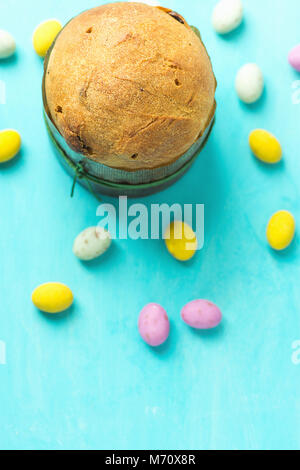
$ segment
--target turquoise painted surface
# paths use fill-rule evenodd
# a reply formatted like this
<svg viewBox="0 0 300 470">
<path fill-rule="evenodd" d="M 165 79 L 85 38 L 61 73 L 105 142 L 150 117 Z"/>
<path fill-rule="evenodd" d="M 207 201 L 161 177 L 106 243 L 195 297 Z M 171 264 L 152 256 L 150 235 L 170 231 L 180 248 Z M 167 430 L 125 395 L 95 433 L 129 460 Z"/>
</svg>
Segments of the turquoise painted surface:
<svg viewBox="0 0 300 470">
<path fill-rule="evenodd" d="M 300 368 L 297 351 L 292 349 L 292 343 L 300 338 L 299 236 L 287 252 L 278 254 L 269 251 L 265 239 L 265 226 L 270 214 L 281 208 L 292 210 L 300 227 L 299 181 L 300 177 L 299 141 L 300 105 L 292 104 L 292 83 L 300 78 L 287 64 L 287 53 L 299 40 L 299 0 L 244 0 L 246 21 L 236 32 L 225 38 L 218 37 L 209 24 L 214 1 L 165 1 L 167 5 L 182 12 L 190 22 L 198 26 L 212 58 L 219 85 L 217 122 L 207 147 L 191 171 L 171 189 L 145 200 L 148 206 L 153 202 L 205 203 L 205 247 L 189 265 L 179 264 L 170 257 L 160 241 L 118 241 L 103 260 L 85 266 L 74 258 L 71 248 L 74 237 L 85 227 L 97 223 L 97 201 L 83 188 L 77 186 L 74 200 L 69 198 L 71 180 L 54 159 L 41 117 L 42 107 L 40 90 L 42 63 L 32 50 L 31 35 L 36 25 L 46 18 L 57 17 L 64 22 L 83 9 L 97 5 L 96 0 L 55 0 L 43 2 L 36 0 L 7 0 L 0 3 L 0 27 L 12 31 L 18 43 L 17 58 L 0 63 L 0 79 L 6 83 L 7 105 L 0 105 L 0 128 L 14 127 L 21 132 L 24 144 L 20 158 L 0 168 L 0 212 L 1 216 L 0 259 L 1 273 L 0 338 L 6 345 L 6 365 L 0 365 L 0 449 L 300 449 Z M 136 326 L 138 311 L 149 301 L 159 302 L 166 308 L 172 321 L 170 341 L 158 351 L 146 347 L 139 338 Z M 68 315 L 52 318 L 37 312 L 31 304 L 31 292 L 36 285 L 50 280 L 65 281 L 73 290 L 77 300 Z M 209 298 L 222 308 L 224 315 L 223 327 L 208 333 L 198 333 L 181 324 L 179 310 L 187 301 L 199 297 Z M 232 86 L 238 66 L 253 60 L 262 67 L 266 80 L 266 92 L 258 104 L 248 107 L 239 103 Z M 247 144 L 248 132 L 257 126 L 266 128 L 278 135 L 284 150 L 284 162 L 273 168 L 265 167 L 251 157 Z"/>
</svg>

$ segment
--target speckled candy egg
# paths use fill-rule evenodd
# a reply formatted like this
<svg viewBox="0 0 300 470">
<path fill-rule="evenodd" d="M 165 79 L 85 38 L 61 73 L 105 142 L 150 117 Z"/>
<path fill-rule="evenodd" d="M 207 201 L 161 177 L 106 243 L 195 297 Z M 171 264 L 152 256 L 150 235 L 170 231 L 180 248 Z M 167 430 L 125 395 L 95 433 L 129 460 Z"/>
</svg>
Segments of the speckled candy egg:
<svg viewBox="0 0 300 470">
<path fill-rule="evenodd" d="M 12 35 L 8 32 L 0 29 L 0 59 L 5 59 L 13 55 L 15 51 L 16 47 L 16 44 L 14 39 Z"/>
<path fill-rule="evenodd" d="M 290 52 L 288 56 L 288 60 L 291 66 L 296 70 L 300 72 L 300 44 L 299 44 L 293 48 Z"/>
<path fill-rule="evenodd" d="M 255 156 L 260 160 L 265 163 L 270 164 L 274 164 L 280 161 L 282 157 L 282 149 L 280 143 L 274 135 L 267 131 L 263 129 L 255 129 L 250 133 L 249 138 L 249 144 L 252 151 Z"/>
<path fill-rule="evenodd" d="M 264 80 L 262 72 L 258 65 L 254 63 L 248 63 L 241 67 L 238 72 L 236 77 L 235 84 L 236 91 L 240 99 L 241 100 L 246 103 L 249 104 L 256 102 L 261 96 L 263 92 L 264 84 Z"/>
<path fill-rule="evenodd" d="M 0 131 L 0 164 L 8 161 L 15 157 L 19 153 L 21 146 L 21 138 L 20 134 L 16 131 L 12 129 L 8 129 Z"/>
<path fill-rule="evenodd" d="M 170 328 L 169 321 L 167 314 L 163 307 L 158 304 L 154 303 L 149 303 L 144 307 L 140 313 L 138 321 L 138 326 L 139 332 L 144 341 L 151 346 L 158 346 L 165 342 L 169 336 L 169 332 Z"/>
<path fill-rule="evenodd" d="M 33 34 L 33 39 L 32 37 L 33 45 L 34 49 L 39 56 L 43 58 L 45 57 L 50 47 L 60 31 L 61 31 L 62 27 L 61 23 L 55 19 L 50 19 L 52 20 L 47 20 L 38 25 Z"/>
<path fill-rule="evenodd" d="M 80 259 L 84 261 L 88 261 L 99 257 L 107 251 L 111 244 L 111 237 L 109 232 L 103 228 L 96 226 L 92 226 L 82 231 L 76 238 L 73 245 L 73 253 Z"/>
<path fill-rule="evenodd" d="M 243 17 L 243 6 L 241 0 L 220 0 L 215 7 L 213 11 L 212 18 L 212 24 L 215 30 L 220 34 L 224 34 L 228 33 L 232 31 L 238 27 L 242 21 Z"/>
<path fill-rule="evenodd" d="M 216 327 L 221 322 L 222 318 L 222 314 L 220 310 L 216 305 L 209 301 L 204 299 L 198 299 L 190 302 L 186 304 L 183 308 L 181 312 L 181 317 L 184 322 L 190 326 L 197 329 L 210 329 Z"/>
<path fill-rule="evenodd" d="M 267 235 L 267 239 L 271 247 L 275 250 L 282 250 L 286 248 L 290 245 L 294 238 L 295 234 L 295 228 L 296 226 L 294 217 L 289 211 L 281 210 L 272 215 L 272 216 L 268 223 L 266 234 Z"/>
<path fill-rule="evenodd" d="M 73 296 L 72 292 L 69 287 L 64 284 L 56 282 L 49 282 L 43 284 L 39 286 L 33 291 L 32 296 L 32 301 L 35 306 L 40 310 L 44 312 L 53 314 L 62 312 L 67 309 L 72 305 L 73 301 Z"/>
<path fill-rule="evenodd" d="M 180 261 L 186 261 L 190 259 L 194 256 L 197 249 L 198 244 L 196 235 L 191 227 L 187 223 L 183 222 L 177 220 L 170 223 L 165 232 L 164 237 L 166 246 L 170 254 L 175 258 Z"/>
</svg>

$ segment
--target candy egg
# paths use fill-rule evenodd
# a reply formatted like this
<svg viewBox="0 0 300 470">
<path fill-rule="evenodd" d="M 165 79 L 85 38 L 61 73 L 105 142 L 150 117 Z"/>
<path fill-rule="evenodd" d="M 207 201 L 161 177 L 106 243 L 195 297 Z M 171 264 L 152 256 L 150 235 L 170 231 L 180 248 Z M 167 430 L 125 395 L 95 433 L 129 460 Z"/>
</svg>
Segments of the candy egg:
<svg viewBox="0 0 300 470">
<path fill-rule="evenodd" d="M 71 290 L 65 285 L 61 283 L 53 282 L 49 282 L 39 286 L 33 291 L 32 296 L 32 301 L 35 306 L 40 310 L 47 313 L 58 313 L 63 311 L 67 309 L 72 305 L 73 301 L 73 295 Z"/>
<path fill-rule="evenodd" d="M 17 155 L 20 150 L 21 146 L 21 138 L 19 133 L 14 130 L 9 129 L 0 131 L 0 164 L 10 160 Z"/>
<path fill-rule="evenodd" d="M 300 72 L 300 44 L 296 46 L 295 46 L 290 52 L 288 56 L 288 60 L 291 66 L 296 70 Z"/>
<path fill-rule="evenodd" d="M 260 68 L 254 63 L 249 63 L 240 68 L 237 74 L 235 84 L 236 91 L 240 99 L 244 102 L 248 104 L 256 102 L 261 96 L 263 91 L 264 85 L 264 81 L 262 72 Z"/>
<path fill-rule="evenodd" d="M 164 237 L 166 246 L 170 254 L 175 258 L 180 261 L 187 261 L 193 257 L 197 248 L 197 239 L 195 234 L 191 227 L 187 223 L 179 221 L 173 221 L 168 227 L 165 232 Z"/>
<path fill-rule="evenodd" d="M 165 342 L 169 335 L 170 326 L 168 317 L 166 312 L 163 307 L 158 304 L 154 303 L 149 303 L 144 307 L 140 313 L 138 321 L 138 326 L 139 332 L 144 341 L 148 344 L 152 346 L 158 346 Z"/>
<path fill-rule="evenodd" d="M 243 17 L 243 6 L 241 0 L 221 0 L 215 7 L 213 11 L 212 18 L 212 24 L 217 33 L 221 34 L 225 34 L 230 32 L 237 28 L 241 24 Z"/>
<path fill-rule="evenodd" d="M 192 327 L 198 329 L 210 329 L 216 327 L 221 322 L 222 318 L 222 314 L 220 310 L 216 305 L 209 301 L 204 299 L 198 299 L 192 301 L 188 303 L 182 308 L 181 315 L 182 320 L 187 324 Z"/>
<path fill-rule="evenodd" d="M 90 227 L 81 232 L 76 238 L 73 245 L 73 252 L 78 258 L 82 260 L 87 261 L 94 259 L 100 256 L 107 251 L 111 244 L 111 237 L 108 231 L 101 227 L 93 226 L 95 227 Z"/>
<path fill-rule="evenodd" d="M 16 44 L 14 39 L 12 35 L 6 31 L 4 30 L 0 30 L 0 59 L 4 59 L 9 57 L 14 54 L 16 48 Z"/>
<path fill-rule="evenodd" d="M 282 250 L 288 247 L 291 243 L 294 237 L 295 233 L 295 221 L 293 215 L 289 212 L 285 210 L 282 210 L 275 213 L 271 218 L 268 223 L 266 234 L 268 242 L 273 249 L 278 250 Z"/>
<path fill-rule="evenodd" d="M 60 22 L 56 20 L 48 20 L 41 23 L 35 30 L 33 34 L 33 45 L 36 52 L 40 57 L 45 57 L 48 50 L 52 44 L 58 34 L 62 30 L 62 26 Z"/>
<path fill-rule="evenodd" d="M 280 144 L 276 137 L 269 132 L 265 130 L 261 129 L 256 129 L 251 132 L 249 138 L 249 144 L 252 151 L 257 158 L 265 163 L 273 164 L 279 162 L 282 157 L 282 149 Z"/>
</svg>

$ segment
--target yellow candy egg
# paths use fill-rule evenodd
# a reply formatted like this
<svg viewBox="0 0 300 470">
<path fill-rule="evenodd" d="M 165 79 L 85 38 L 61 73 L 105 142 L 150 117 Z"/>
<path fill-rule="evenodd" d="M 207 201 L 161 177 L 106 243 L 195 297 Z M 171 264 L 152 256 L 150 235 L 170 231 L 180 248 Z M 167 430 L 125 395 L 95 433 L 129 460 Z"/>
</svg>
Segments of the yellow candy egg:
<svg viewBox="0 0 300 470">
<path fill-rule="evenodd" d="M 60 22 L 56 20 L 47 20 L 39 25 L 35 30 L 33 34 L 33 45 L 36 52 L 40 57 L 45 57 L 48 50 L 52 44 L 58 34 L 62 30 L 62 26 Z"/>
<path fill-rule="evenodd" d="M 252 151 L 257 158 L 265 163 L 272 164 L 276 163 L 280 161 L 282 157 L 282 149 L 280 144 L 276 137 L 269 132 L 265 130 L 261 129 L 256 129 L 251 132 L 249 138 L 249 144 Z"/>
<path fill-rule="evenodd" d="M 183 222 L 179 221 L 173 221 L 168 227 L 164 235 L 166 246 L 170 254 L 175 258 L 180 261 L 187 261 L 193 257 L 197 248 L 197 239 L 195 234 L 191 227 L 187 224 Z"/>
<path fill-rule="evenodd" d="M 14 130 L 9 129 L 0 131 L 0 164 L 10 160 L 15 157 L 18 153 L 21 147 L 21 138 L 19 133 Z"/>
<path fill-rule="evenodd" d="M 293 216 L 289 211 L 282 210 L 275 213 L 271 218 L 268 223 L 266 235 L 267 235 L 267 239 L 271 247 L 276 250 L 282 250 L 288 247 L 291 243 L 294 237 L 295 233 L 295 221 Z"/>
<path fill-rule="evenodd" d="M 33 291 L 32 296 L 32 301 L 35 306 L 40 310 L 47 313 L 58 313 L 63 311 L 67 309 L 72 305 L 73 301 L 73 295 L 71 290 L 65 285 L 61 283 L 53 282 L 49 282 L 39 286 Z"/>
</svg>

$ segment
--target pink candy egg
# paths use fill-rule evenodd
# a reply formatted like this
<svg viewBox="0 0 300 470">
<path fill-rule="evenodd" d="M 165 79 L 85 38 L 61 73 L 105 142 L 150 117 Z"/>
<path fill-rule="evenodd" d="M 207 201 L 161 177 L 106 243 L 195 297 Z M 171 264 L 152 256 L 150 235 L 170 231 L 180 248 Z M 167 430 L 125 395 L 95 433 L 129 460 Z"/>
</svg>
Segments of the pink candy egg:
<svg viewBox="0 0 300 470">
<path fill-rule="evenodd" d="M 216 327 L 221 322 L 222 318 L 222 314 L 220 310 L 216 305 L 209 301 L 204 299 L 198 299 L 190 302 L 186 304 L 183 308 L 181 312 L 181 317 L 184 322 L 190 326 L 197 329 L 210 329 Z"/>
<path fill-rule="evenodd" d="M 144 341 L 148 344 L 152 346 L 158 346 L 165 342 L 169 336 L 169 332 L 170 328 L 169 321 L 167 314 L 163 307 L 158 304 L 154 303 L 149 303 L 144 307 L 140 313 L 138 322 L 138 326 L 139 332 Z"/>
<path fill-rule="evenodd" d="M 295 69 L 300 72 L 300 44 L 296 46 L 289 52 L 288 59 L 291 66 Z"/>
</svg>

